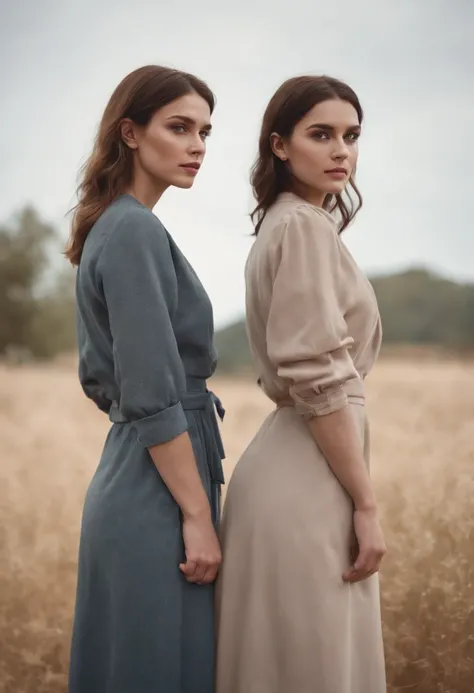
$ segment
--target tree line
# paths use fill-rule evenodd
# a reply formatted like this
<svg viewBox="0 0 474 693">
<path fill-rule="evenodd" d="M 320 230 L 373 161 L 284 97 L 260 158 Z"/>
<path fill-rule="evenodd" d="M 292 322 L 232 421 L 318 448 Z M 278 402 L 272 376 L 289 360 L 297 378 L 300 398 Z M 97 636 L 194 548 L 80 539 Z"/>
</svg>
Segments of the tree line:
<svg viewBox="0 0 474 693">
<path fill-rule="evenodd" d="M 21 361 L 52 358 L 64 352 L 74 351 L 76 344 L 74 283 L 76 273 L 61 256 L 64 240 L 52 225 L 44 221 L 33 207 L 27 206 L 9 223 L 0 224 L 0 358 Z M 452 350 L 474 350 L 474 284 L 464 284 L 450 281 L 426 269 L 415 268 L 396 274 L 371 278 L 381 311 L 385 345 L 407 344 L 435 346 Z M 233 371 L 252 366 L 244 322 L 239 321 L 215 333 L 221 371 Z"/>
</svg>

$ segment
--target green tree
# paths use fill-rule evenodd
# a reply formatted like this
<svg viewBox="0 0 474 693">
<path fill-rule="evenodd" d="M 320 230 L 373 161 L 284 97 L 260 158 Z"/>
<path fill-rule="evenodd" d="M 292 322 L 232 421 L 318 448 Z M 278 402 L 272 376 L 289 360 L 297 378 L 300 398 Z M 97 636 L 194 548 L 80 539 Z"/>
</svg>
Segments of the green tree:
<svg viewBox="0 0 474 693">
<path fill-rule="evenodd" d="M 72 348 L 75 339 L 74 318 L 74 294 L 73 271 L 56 272 L 52 270 L 52 252 L 59 253 L 59 235 L 52 225 L 42 221 L 34 208 L 27 205 L 11 224 L 0 225 L 0 356 L 16 354 L 34 358 L 50 357 L 62 350 Z"/>
</svg>

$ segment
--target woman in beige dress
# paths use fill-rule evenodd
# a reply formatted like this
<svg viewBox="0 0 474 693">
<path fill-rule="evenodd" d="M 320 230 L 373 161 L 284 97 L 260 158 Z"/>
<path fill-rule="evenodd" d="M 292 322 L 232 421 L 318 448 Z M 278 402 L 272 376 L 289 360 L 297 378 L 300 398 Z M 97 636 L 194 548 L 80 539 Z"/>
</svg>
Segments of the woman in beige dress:
<svg viewBox="0 0 474 693">
<path fill-rule="evenodd" d="M 257 234 L 246 265 L 246 299 L 248 336 L 263 391 L 276 405 L 238 462 L 228 488 L 221 526 L 223 561 L 217 585 L 217 693 L 385 693 L 386 685 L 380 609 L 378 569 L 386 550 L 369 473 L 369 440 L 365 406 L 364 380 L 375 362 L 381 343 L 380 317 L 372 287 L 339 237 L 362 202 L 353 179 L 358 155 L 358 142 L 363 114 L 356 94 L 348 86 L 332 78 L 308 76 L 288 80 L 276 91 L 265 112 L 252 182 L 257 205 L 253 216 Z M 357 205 L 351 202 L 350 191 L 356 191 Z"/>
</svg>

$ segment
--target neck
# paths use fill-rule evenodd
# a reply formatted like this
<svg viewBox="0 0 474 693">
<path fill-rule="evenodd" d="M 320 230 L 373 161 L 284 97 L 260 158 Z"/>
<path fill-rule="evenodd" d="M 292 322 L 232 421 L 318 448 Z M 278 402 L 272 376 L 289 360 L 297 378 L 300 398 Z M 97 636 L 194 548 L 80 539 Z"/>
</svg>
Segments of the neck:
<svg viewBox="0 0 474 693">
<path fill-rule="evenodd" d="M 168 187 L 168 184 L 154 180 L 141 169 L 136 169 L 131 183 L 124 191 L 124 193 L 131 195 L 143 205 L 152 210 L 160 199 Z"/>
</svg>

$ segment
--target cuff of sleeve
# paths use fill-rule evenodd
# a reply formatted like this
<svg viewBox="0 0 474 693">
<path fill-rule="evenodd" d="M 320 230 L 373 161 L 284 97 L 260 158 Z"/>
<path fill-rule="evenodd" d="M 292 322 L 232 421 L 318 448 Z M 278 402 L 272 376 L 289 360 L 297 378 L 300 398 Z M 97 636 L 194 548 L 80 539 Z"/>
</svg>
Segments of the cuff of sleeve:
<svg viewBox="0 0 474 693">
<path fill-rule="evenodd" d="M 188 429 L 188 423 L 184 411 L 180 402 L 149 417 L 133 421 L 132 425 L 136 430 L 138 438 L 138 442 L 146 448 L 165 443 L 171 440 L 184 432 Z"/>
<path fill-rule="evenodd" d="M 329 414 L 345 407 L 348 403 L 348 397 L 343 387 L 339 385 L 318 394 L 314 390 L 302 392 L 292 392 L 292 397 L 295 403 L 295 408 L 298 414 L 305 420 L 309 420 L 316 417 Z"/>
</svg>

